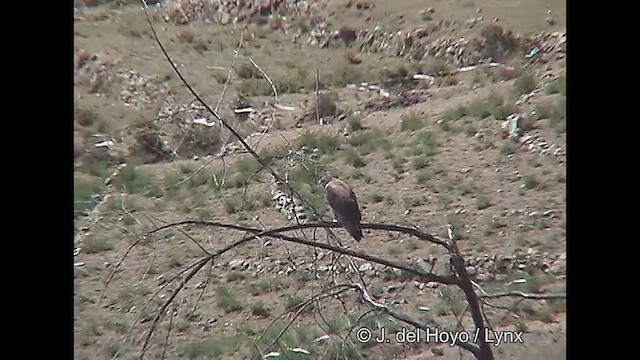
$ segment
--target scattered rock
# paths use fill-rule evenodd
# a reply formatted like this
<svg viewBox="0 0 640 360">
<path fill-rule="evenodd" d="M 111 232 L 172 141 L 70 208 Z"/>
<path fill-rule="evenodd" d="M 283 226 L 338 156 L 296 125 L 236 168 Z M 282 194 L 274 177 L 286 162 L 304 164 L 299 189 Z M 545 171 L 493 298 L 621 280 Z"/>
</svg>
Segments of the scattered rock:
<svg viewBox="0 0 640 360">
<path fill-rule="evenodd" d="M 249 267 L 247 266 L 250 264 L 244 260 L 240 259 L 236 259 L 231 261 L 230 261 L 228 265 L 231 270 L 244 270 Z"/>
<path fill-rule="evenodd" d="M 371 263 L 364 263 L 359 267 L 359 271 L 361 272 L 365 272 L 370 271 L 374 268 L 373 267 Z"/>
</svg>

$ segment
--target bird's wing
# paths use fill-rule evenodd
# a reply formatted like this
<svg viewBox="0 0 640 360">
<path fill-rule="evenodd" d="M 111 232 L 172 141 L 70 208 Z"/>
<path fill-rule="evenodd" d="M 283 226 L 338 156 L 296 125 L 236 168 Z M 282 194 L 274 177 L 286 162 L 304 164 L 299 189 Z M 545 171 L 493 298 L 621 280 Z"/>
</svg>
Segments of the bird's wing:
<svg viewBox="0 0 640 360">
<path fill-rule="evenodd" d="M 334 179 L 327 185 L 327 200 L 330 206 L 334 211 L 334 213 L 339 214 L 340 219 L 338 220 L 341 222 L 359 223 L 361 219 L 361 213 L 354 193 L 347 185 L 340 181 Z"/>
</svg>

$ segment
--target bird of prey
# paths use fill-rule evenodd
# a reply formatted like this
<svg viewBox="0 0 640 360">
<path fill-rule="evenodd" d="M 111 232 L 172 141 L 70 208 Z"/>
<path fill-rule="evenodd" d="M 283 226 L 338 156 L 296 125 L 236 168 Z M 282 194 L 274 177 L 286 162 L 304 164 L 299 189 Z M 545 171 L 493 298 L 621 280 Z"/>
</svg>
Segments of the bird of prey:
<svg viewBox="0 0 640 360">
<path fill-rule="evenodd" d="M 326 171 L 320 176 L 319 184 L 325 188 L 326 194 L 326 199 L 338 223 L 358 242 L 364 237 L 360 227 L 361 215 L 356 196 L 350 187 L 343 181 L 334 177 Z"/>
</svg>

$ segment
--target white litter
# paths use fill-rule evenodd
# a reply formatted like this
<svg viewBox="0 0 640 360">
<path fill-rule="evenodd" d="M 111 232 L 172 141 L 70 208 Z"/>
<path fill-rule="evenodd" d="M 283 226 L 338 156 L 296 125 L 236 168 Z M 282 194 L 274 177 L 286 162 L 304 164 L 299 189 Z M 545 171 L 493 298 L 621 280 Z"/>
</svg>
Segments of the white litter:
<svg viewBox="0 0 640 360">
<path fill-rule="evenodd" d="M 295 353 L 301 353 L 306 355 L 310 355 L 310 352 L 307 350 L 300 348 L 294 348 L 289 350 Z"/>
<path fill-rule="evenodd" d="M 197 118 L 193 120 L 194 125 L 195 124 L 200 124 L 205 126 L 212 127 L 216 125 L 215 121 L 212 121 L 210 124 L 207 118 Z"/>
<path fill-rule="evenodd" d="M 330 336 L 328 335 L 324 335 L 314 340 L 314 342 L 317 342 L 325 340 L 330 339 Z"/>
<path fill-rule="evenodd" d="M 94 146 L 98 148 L 103 147 L 108 147 L 106 148 L 113 146 L 115 143 L 112 141 L 108 140 L 95 144 Z"/>
<path fill-rule="evenodd" d="M 289 105 L 275 104 L 274 106 L 279 109 L 281 110 L 292 111 L 296 110 L 296 107 L 294 106 Z"/>
<path fill-rule="evenodd" d="M 248 108 L 234 109 L 234 111 L 236 114 L 245 113 L 250 113 L 255 112 L 255 109 L 251 107 L 246 107 Z"/>
</svg>

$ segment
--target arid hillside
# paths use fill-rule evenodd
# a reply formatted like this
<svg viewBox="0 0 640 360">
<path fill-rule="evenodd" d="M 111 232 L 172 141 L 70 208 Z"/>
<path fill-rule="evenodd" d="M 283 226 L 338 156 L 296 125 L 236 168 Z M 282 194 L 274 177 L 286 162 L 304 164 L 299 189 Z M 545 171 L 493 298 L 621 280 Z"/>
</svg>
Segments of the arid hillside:
<svg viewBox="0 0 640 360">
<path fill-rule="evenodd" d="M 566 342 L 566 243 L 565 216 L 566 148 L 565 2 L 550 0 L 399 0 L 395 1 L 347 0 L 290 1 L 280 0 L 150 0 L 147 14 L 139 1 L 75 0 L 75 48 L 74 81 L 74 249 L 74 350 L 76 359 L 138 359 L 173 359 L 474 359 L 469 349 L 431 341 L 398 341 L 397 335 L 425 324 L 435 330 L 474 333 L 473 307 L 459 286 L 439 283 L 438 278 L 471 285 L 488 332 L 507 335 L 505 343 L 490 345 L 496 359 L 564 359 Z M 352 186 L 362 213 L 364 239 L 356 243 L 342 227 L 325 225 L 334 219 L 318 180 L 325 169 Z M 378 336 L 384 328 L 388 342 L 358 339 L 364 327 Z M 252 234 L 289 226 L 295 228 L 284 232 Z M 244 238 L 247 242 L 213 255 Z M 456 267 L 458 254 L 463 260 L 462 269 Z"/>
</svg>

